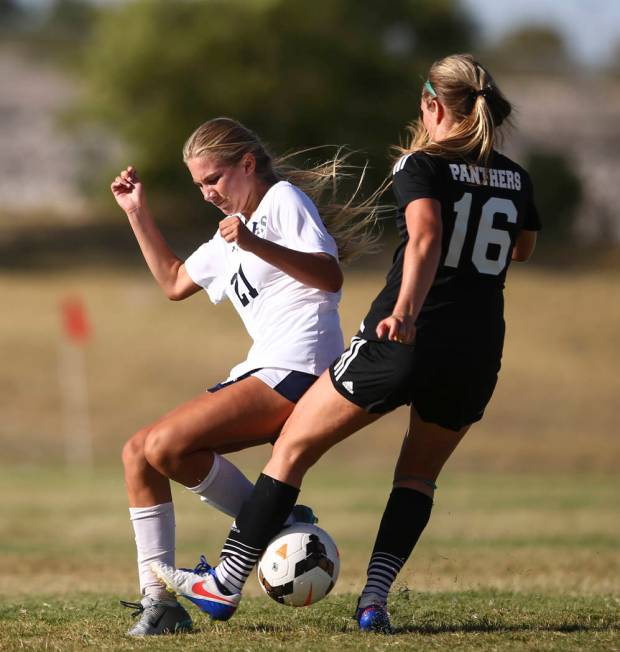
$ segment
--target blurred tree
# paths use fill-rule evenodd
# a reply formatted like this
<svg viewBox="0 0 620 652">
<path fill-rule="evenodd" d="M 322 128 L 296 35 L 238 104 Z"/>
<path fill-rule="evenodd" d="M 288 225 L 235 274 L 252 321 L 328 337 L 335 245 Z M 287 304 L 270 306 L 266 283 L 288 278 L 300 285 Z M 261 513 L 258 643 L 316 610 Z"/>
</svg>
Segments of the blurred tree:
<svg viewBox="0 0 620 652">
<path fill-rule="evenodd" d="M 3 23 L 7 20 L 11 20 L 12 18 L 21 14 L 21 10 L 20 6 L 16 0 L 0 0 L 0 19 Z"/>
<path fill-rule="evenodd" d="M 97 15 L 96 7 L 91 3 L 85 0 L 53 0 L 45 10 L 45 18 L 41 23 L 39 28 L 30 35 L 30 47 L 47 58 L 52 57 L 69 66 L 78 66 L 82 52 L 89 42 Z"/>
<path fill-rule="evenodd" d="M 544 233 L 543 242 L 550 246 L 561 245 L 572 239 L 575 220 L 583 194 L 583 187 L 581 179 L 574 169 L 569 158 L 564 154 L 559 152 L 536 150 L 531 150 L 528 154 L 525 167 L 530 173 L 534 187 L 534 198 L 543 223 Z"/>
<path fill-rule="evenodd" d="M 418 114 L 420 76 L 434 58 L 469 48 L 475 28 L 455 0 L 394 0 L 384 4 L 369 0 L 315 0 L 312 4 L 298 0 L 178 0 L 137 0 L 129 2 L 100 6 L 96 29 L 82 60 L 81 72 L 86 93 L 81 118 L 105 124 L 129 147 L 129 157 L 150 184 L 179 207 L 188 194 L 188 176 L 180 162 L 182 144 L 195 127 L 211 117 L 225 114 L 240 120 L 271 144 L 276 152 L 324 144 L 345 144 L 368 152 L 377 182 L 388 172 L 387 147 L 396 141 L 405 124 Z M 186 210 L 191 216 L 200 204 L 198 197 Z"/>
<path fill-rule="evenodd" d="M 81 41 L 87 38 L 90 34 L 96 16 L 96 12 L 92 2 L 88 2 L 84 0 L 53 0 L 49 8 L 48 18 L 46 22 L 46 28 L 49 32 L 64 36 L 69 39 L 78 39 Z"/>
<path fill-rule="evenodd" d="M 618 41 L 613 48 L 612 53 L 609 59 L 609 62 L 607 66 L 607 70 L 615 77 L 620 78 L 620 41 Z"/>
<path fill-rule="evenodd" d="M 576 64 L 570 56 L 563 37 L 554 27 L 545 25 L 528 25 L 518 28 L 504 36 L 499 42 L 489 48 L 485 55 L 485 59 L 493 69 L 500 69 L 508 72 L 546 74 L 572 73 Z"/>
<path fill-rule="evenodd" d="M 4 38 L 12 35 L 11 33 L 16 27 L 20 27 L 23 21 L 25 13 L 23 9 L 17 0 L 0 0 L 0 35 Z"/>
</svg>

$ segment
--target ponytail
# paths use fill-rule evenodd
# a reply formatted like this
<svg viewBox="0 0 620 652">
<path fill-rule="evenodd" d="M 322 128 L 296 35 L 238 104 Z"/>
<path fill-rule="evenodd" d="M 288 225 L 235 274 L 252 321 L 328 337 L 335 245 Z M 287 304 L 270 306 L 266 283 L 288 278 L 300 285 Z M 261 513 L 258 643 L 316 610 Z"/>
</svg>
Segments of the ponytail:
<svg viewBox="0 0 620 652">
<path fill-rule="evenodd" d="M 455 119 L 456 123 L 447 137 L 439 142 L 432 141 L 420 118 L 408 127 L 409 141 L 407 147 L 397 147 L 398 156 L 414 151 L 421 151 L 449 158 L 461 158 L 476 163 L 486 164 L 500 136 L 497 129 L 507 121 L 512 111 L 511 105 L 502 93 L 489 72 L 469 54 L 460 54 L 446 57 L 434 63 L 431 67 L 422 92 L 422 101 L 429 101 L 435 98 Z"/>
</svg>

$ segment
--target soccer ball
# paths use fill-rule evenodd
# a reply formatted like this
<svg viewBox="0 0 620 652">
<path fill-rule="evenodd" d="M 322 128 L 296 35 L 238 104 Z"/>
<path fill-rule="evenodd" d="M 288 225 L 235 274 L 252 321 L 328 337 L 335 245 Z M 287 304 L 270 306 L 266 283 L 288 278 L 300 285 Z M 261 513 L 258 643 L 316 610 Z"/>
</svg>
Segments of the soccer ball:
<svg viewBox="0 0 620 652">
<path fill-rule="evenodd" d="M 259 583 L 268 596 L 281 604 L 297 607 L 310 605 L 325 597 L 332 589 L 337 579 L 339 571 L 339 553 L 334 541 L 324 530 L 313 524 L 296 523 L 284 529 L 269 543 L 258 564 L 258 577 Z"/>
</svg>

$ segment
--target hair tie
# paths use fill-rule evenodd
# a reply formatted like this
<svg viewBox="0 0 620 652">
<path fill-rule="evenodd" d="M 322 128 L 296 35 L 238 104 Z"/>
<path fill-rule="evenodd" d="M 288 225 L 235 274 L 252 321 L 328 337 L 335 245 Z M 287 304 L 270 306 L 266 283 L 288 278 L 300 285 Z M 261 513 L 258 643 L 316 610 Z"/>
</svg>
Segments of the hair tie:
<svg viewBox="0 0 620 652">
<path fill-rule="evenodd" d="M 486 87 L 482 89 L 477 90 L 473 88 L 469 95 L 474 99 L 478 97 L 482 97 L 486 99 L 490 96 L 491 92 L 492 89 L 490 87 Z"/>
</svg>

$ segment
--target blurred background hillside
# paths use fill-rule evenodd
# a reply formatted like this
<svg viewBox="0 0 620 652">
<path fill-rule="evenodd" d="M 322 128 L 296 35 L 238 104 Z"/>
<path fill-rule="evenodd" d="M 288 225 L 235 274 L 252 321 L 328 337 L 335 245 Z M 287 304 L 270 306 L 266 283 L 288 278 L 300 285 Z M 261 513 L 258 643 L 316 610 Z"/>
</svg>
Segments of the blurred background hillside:
<svg viewBox="0 0 620 652">
<path fill-rule="evenodd" d="M 588 17 L 589 40 L 571 25 L 580 20 L 577 1 L 562 4 L 567 10 L 544 13 L 544 1 L 528 12 L 526 3 L 445 0 L 397 0 L 382 4 L 365 0 L 320 0 L 311 4 L 294 0 L 149 0 L 94 2 L 86 0 L 1 0 L 0 9 L 0 267 L 50 264 L 62 266 L 114 249 L 117 256 L 132 250 L 108 193 L 109 179 L 130 160 L 143 174 L 160 219 L 172 228 L 203 227 L 206 207 L 192 190 L 179 156 L 183 141 L 196 125 L 213 115 L 231 115 L 255 129 L 279 153 L 320 145 L 348 144 L 371 162 L 369 189 L 383 178 L 389 168 L 389 146 L 402 139 L 405 124 L 417 116 L 420 82 L 431 61 L 449 52 L 472 51 L 487 63 L 514 104 L 517 128 L 508 135 L 504 149 L 532 171 L 546 228 L 542 244 L 557 248 L 614 248 L 620 241 L 620 187 L 616 171 L 620 137 L 620 15 L 613 2 L 597 2 Z"/>
<path fill-rule="evenodd" d="M 213 232 L 216 218 L 194 190 L 180 157 L 182 143 L 195 126 L 211 116 L 232 115 L 257 131 L 278 154 L 321 145 L 345 144 L 358 152 L 356 162 L 370 161 L 368 192 L 383 180 L 390 166 L 390 147 L 403 137 L 405 124 L 417 116 L 420 84 L 431 61 L 448 53 L 469 50 L 486 62 L 515 106 L 515 128 L 507 133 L 503 149 L 531 170 L 545 227 L 537 256 L 527 269 L 513 269 L 516 303 L 509 304 L 518 341 L 509 340 L 504 368 L 507 386 L 516 378 L 510 362 L 540 337 L 540 353 L 531 353 L 519 382 L 532 384 L 533 396 L 519 411 L 499 397 L 489 413 L 492 420 L 507 410 L 507 430 L 522 431 L 527 423 L 532 443 L 554 449 L 558 418 L 566 420 L 574 436 L 593 419 L 599 424 L 591 437 L 605 438 L 616 422 L 606 420 L 619 383 L 606 367 L 618 357 L 617 285 L 620 238 L 620 12 L 614 2 L 597 1 L 594 14 L 579 13 L 584 3 L 566 2 L 560 14 L 553 2 L 491 3 L 484 0 L 394 0 L 386 4 L 367 0 L 317 0 L 311 4 L 295 0 L 115 0 L 0 0 L 0 280 L 4 288 L 2 394 L 4 454 L 9 461 L 40 461 L 62 455 L 63 411 L 59 391 L 60 302 L 70 293 L 79 295 L 90 311 L 95 336 L 84 350 L 98 460 L 112 459 L 130 430 L 223 375 L 243 355 L 248 342 L 232 313 L 195 300 L 190 307 L 168 305 L 151 282 L 129 229 L 109 194 L 109 181 L 129 161 L 141 172 L 157 217 L 175 250 L 184 256 Z M 345 335 L 350 336 L 386 270 L 395 236 L 386 220 L 384 254 L 365 259 L 348 271 L 344 300 Z M 551 360 L 547 337 L 561 340 L 565 334 L 568 349 Z M 547 320 L 518 333 L 518 326 L 532 309 Z M 545 373 L 555 385 L 545 397 L 547 412 L 535 388 Z M 605 446 L 599 457 L 606 469 L 617 460 Z M 594 404 L 583 412 L 584 384 L 589 384 Z M 133 392 L 133 405 L 120 405 L 124 392 Z M 232 339 L 213 336 L 218 324 Z M 579 369 L 563 369 L 572 355 Z M 522 467 L 519 456 L 501 464 Z M 557 391 L 566 382 L 568 395 Z"/>
</svg>

